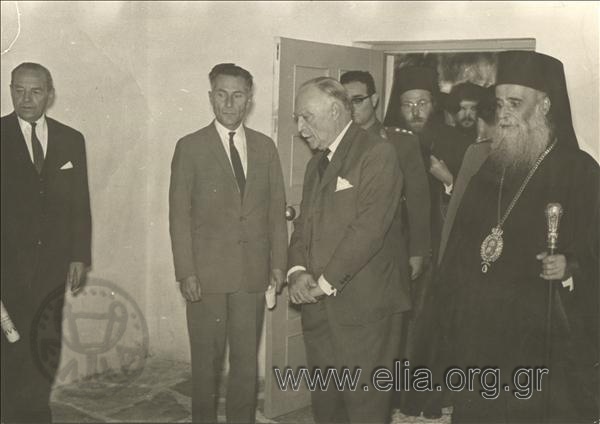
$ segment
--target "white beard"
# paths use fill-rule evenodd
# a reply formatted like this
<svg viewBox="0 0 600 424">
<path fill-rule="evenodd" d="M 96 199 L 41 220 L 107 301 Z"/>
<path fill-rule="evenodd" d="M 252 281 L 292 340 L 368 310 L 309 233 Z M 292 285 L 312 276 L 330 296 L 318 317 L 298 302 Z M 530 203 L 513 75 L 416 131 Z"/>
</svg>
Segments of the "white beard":
<svg viewBox="0 0 600 424">
<path fill-rule="evenodd" d="M 539 106 L 537 106 L 532 116 L 526 121 L 521 120 L 515 116 L 504 117 L 504 121 L 513 125 L 509 127 L 504 127 L 500 126 L 501 122 L 495 128 L 490 159 L 498 172 L 502 172 L 505 168 L 509 173 L 524 170 L 529 170 L 549 144 L 551 133 L 551 129 L 546 117 Z"/>
</svg>

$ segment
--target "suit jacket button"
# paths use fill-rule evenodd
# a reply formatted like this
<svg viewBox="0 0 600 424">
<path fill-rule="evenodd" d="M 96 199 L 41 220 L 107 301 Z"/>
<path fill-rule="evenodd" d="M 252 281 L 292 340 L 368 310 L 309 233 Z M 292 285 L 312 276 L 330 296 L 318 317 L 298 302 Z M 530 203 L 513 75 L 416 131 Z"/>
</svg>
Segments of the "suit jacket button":
<svg viewBox="0 0 600 424">
<path fill-rule="evenodd" d="M 43 244 L 41 240 L 38 240 L 37 243 L 38 246 L 41 246 Z"/>
</svg>

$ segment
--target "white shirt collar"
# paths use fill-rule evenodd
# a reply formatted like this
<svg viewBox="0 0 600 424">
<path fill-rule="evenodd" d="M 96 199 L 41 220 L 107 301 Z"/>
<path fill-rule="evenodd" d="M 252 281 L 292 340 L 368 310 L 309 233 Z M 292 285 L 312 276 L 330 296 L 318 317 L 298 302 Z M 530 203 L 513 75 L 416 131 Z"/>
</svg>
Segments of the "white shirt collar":
<svg viewBox="0 0 600 424">
<path fill-rule="evenodd" d="M 230 161 L 231 161 L 231 155 L 229 141 L 229 133 L 235 131 L 233 142 L 238 152 L 245 173 L 247 173 L 248 166 L 247 145 L 243 122 L 239 127 L 234 130 L 231 130 L 227 128 L 215 119 L 214 121 L 215 127 L 221 139 L 223 147 Z"/>
<path fill-rule="evenodd" d="M 36 133 L 37 137 L 40 142 L 44 155 L 46 157 L 48 142 L 48 132 L 47 121 L 45 115 L 42 115 L 39 119 L 35 121 L 36 125 Z M 24 120 L 17 115 L 19 125 L 25 141 L 26 146 L 29 152 L 30 157 L 33 162 L 33 154 L 31 142 L 31 135 L 32 127 L 29 122 Z"/>
<path fill-rule="evenodd" d="M 35 121 L 38 131 L 43 129 L 47 127 L 47 124 L 46 119 L 44 114 L 42 114 L 42 115 L 39 119 Z M 23 119 L 17 115 L 20 127 L 23 130 L 27 129 L 28 132 L 32 127 L 31 124 Z"/>
<path fill-rule="evenodd" d="M 227 142 L 228 144 L 229 137 L 229 133 L 233 131 L 234 132 L 238 135 L 245 138 L 245 133 L 243 123 L 238 126 L 235 130 L 231 130 L 227 128 L 223 125 L 216 119 L 214 121 L 216 129 L 220 136 L 222 140 Z"/>
<path fill-rule="evenodd" d="M 334 141 L 328 146 L 330 152 L 327 156 L 330 162 L 332 158 L 341 141 L 345 135 L 348 129 L 352 122 L 352 120 L 350 120 L 346 126 L 344 128 L 338 135 Z"/>
</svg>

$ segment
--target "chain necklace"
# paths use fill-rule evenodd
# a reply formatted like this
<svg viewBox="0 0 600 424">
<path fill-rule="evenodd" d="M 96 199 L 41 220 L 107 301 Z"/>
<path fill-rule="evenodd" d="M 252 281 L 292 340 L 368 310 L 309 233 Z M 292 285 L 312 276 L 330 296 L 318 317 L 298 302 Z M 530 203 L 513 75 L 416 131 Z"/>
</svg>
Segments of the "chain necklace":
<svg viewBox="0 0 600 424">
<path fill-rule="evenodd" d="M 498 224 L 492 228 L 491 232 L 482 242 L 480 250 L 480 254 L 482 261 L 481 273 L 487 273 L 491 264 L 497 260 L 502 253 L 503 247 L 503 231 L 502 227 L 532 177 L 544 159 L 556 145 L 556 139 L 539 157 L 532 168 L 529 172 L 508 206 L 503 216 L 501 218 L 501 198 L 506 169 L 504 169 L 501 177 L 498 198 L 497 217 L 498 215 Z"/>
</svg>

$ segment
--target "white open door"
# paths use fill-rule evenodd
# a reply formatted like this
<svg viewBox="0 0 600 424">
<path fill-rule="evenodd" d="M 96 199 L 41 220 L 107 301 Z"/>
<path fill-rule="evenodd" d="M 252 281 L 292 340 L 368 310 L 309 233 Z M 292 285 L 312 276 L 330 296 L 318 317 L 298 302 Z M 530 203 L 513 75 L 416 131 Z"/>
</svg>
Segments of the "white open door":
<svg viewBox="0 0 600 424">
<path fill-rule="evenodd" d="M 347 70 L 367 70 L 373 75 L 378 93 L 383 93 L 384 55 L 382 51 L 361 48 L 341 46 L 276 37 L 274 75 L 273 138 L 277 143 L 286 185 L 286 193 L 288 205 L 299 213 L 305 167 L 312 154 L 305 142 L 298 136 L 296 127 L 292 117 L 296 91 L 303 82 L 318 76 L 329 76 L 337 79 Z M 274 310 L 266 314 L 266 345 L 265 398 L 264 415 L 270 418 L 285 414 L 309 405 L 310 399 L 308 390 L 303 386 L 297 391 L 279 389 L 274 371 L 275 367 L 283 371 L 288 367 L 295 370 L 306 365 L 305 354 L 299 308 L 288 303 L 287 289 L 284 289 Z M 382 101 L 377 112 L 381 115 Z M 290 221 L 290 234 L 293 229 Z"/>
</svg>

